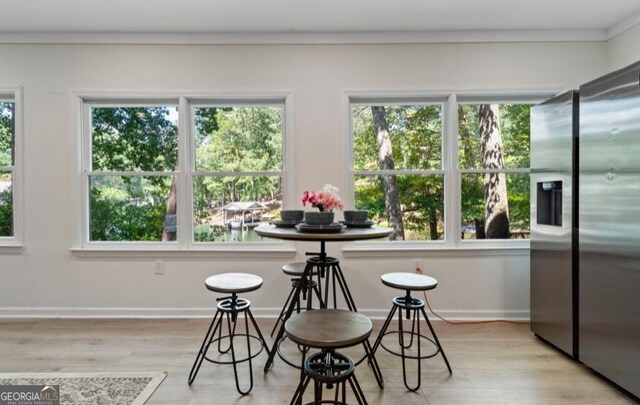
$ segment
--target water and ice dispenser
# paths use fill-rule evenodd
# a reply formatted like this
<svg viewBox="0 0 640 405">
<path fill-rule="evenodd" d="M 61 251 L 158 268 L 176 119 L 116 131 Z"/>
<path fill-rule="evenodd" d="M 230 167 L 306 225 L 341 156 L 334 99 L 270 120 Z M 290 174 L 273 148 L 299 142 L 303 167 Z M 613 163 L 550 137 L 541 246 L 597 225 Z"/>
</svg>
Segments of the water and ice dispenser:
<svg viewBox="0 0 640 405">
<path fill-rule="evenodd" d="M 562 194 L 563 192 L 562 181 L 544 181 L 537 183 L 537 223 L 543 225 L 562 226 Z"/>
</svg>

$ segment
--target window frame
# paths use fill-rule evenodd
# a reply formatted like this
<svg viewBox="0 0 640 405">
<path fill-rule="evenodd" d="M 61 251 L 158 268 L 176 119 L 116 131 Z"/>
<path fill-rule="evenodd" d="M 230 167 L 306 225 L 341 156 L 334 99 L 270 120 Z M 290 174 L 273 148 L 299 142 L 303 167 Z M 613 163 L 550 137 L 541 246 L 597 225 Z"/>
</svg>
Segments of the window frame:
<svg viewBox="0 0 640 405">
<path fill-rule="evenodd" d="M 349 144 L 348 151 L 349 161 L 347 166 L 349 170 L 348 188 L 347 192 L 349 197 L 348 201 L 349 207 L 353 208 L 355 204 L 355 176 L 374 176 L 382 174 L 395 175 L 439 176 L 443 177 L 445 193 L 443 209 L 445 220 L 447 216 L 448 204 L 446 191 L 448 179 L 446 167 L 449 163 L 448 147 L 445 139 L 450 123 L 448 117 L 452 114 L 446 97 L 431 96 L 418 98 L 412 97 L 405 98 L 399 97 L 388 99 L 384 98 L 354 97 L 350 98 L 349 109 Z M 385 170 L 355 170 L 354 165 L 354 153 L 353 146 L 354 142 L 353 119 L 354 107 L 363 106 L 373 106 L 373 105 L 396 106 L 408 105 L 441 106 L 441 132 L 440 137 L 441 159 L 440 169 L 407 169 Z M 445 221 L 444 236 L 442 240 L 416 241 L 400 241 L 388 243 L 400 243 L 409 245 L 427 243 L 441 245 L 446 243 L 448 230 Z M 361 242 L 358 244 L 367 244 L 367 242 Z"/>
<path fill-rule="evenodd" d="M 12 102 L 14 105 L 14 161 L 12 166 L 1 166 L 0 170 L 11 172 L 12 186 L 13 236 L 6 236 L 0 237 L 0 250 L 9 251 L 17 249 L 21 250 L 24 245 L 25 236 L 24 233 L 24 174 L 23 166 L 24 148 L 24 129 L 23 88 L 19 86 L 11 88 L 0 88 L 0 101 L 5 102 Z"/>
<path fill-rule="evenodd" d="M 481 169 L 464 169 L 460 167 L 458 153 L 458 104 L 498 103 L 503 104 L 537 104 L 554 96 L 559 91 L 469 92 L 422 92 L 418 93 L 394 92 L 371 93 L 347 92 L 343 93 L 343 104 L 345 113 L 346 147 L 348 151 L 346 180 L 348 200 L 346 206 L 353 209 L 355 201 L 354 167 L 353 105 L 381 105 L 419 103 L 427 103 L 434 100 L 445 99 L 443 107 L 442 137 L 444 182 L 444 240 L 404 241 L 364 241 L 350 243 L 343 248 L 344 252 L 354 257 L 370 254 L 386 255 L 390 252 L 399 252 L 402 256 L 405 252 L 416 251 L 461 250 L 495 252 L 502 255 L 509 250 L 517 251 L 530 248 L 530 239 L 501 239 L 467 240 L 460 238 L 461 220 L 461 175 L 470 172 L 488 172 L 493 170 Z M 498 171 L 508 173 L 529 174 L 529 168 L 505 168 Z"/>
<path fill-rule="evenodd" d="M 193 232 L 193 180 L 197 174 L 195 170 L 195 122 L 194 109 L 201 106 L 223 105 L 228 106 L 280 105 L 283 111 L 282 170 L 279 174 L 282 178 L 283 205 L 291 204 L 293 197 L 290 184 L 293 184 L 292 163 L 293 150 L 287 135 L 293 131 L 292 113 L 293 97 L 288 91 L 276 93 L 253 93 L 197 94 L 193 95 L 177 94 L 144 95 L 114 94 L 74 94 L 79 110 L 78 128 L 80 148 L 79 152 L 78 179 L 80 221 L 76 229 L 75 242 L 71 250 L 75 252 L 140 252 L 180 252 L 199 251 L 254 253 L 280 253 L 293 251 L 290 243 L 280 241 L 258 242 L 195 242 Z M 92 140 L 91 107 L 100 107 L 155 106 L 178 106 L 178 145 L 177 170 L 170 172 L 133 172 L 137 176 L 156 175 L 177 176 L 177 225 L 179 230 L 176 241 L 90 241 L 89 177 L 93 175 L 130 175 L 130 172 L 92 172 Z"/>
</svg>

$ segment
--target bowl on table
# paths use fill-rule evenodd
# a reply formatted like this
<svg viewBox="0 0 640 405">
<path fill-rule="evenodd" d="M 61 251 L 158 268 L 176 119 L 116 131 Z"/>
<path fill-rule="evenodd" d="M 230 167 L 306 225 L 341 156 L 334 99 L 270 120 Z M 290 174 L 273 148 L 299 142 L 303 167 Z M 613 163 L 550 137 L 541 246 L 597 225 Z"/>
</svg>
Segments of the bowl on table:
<svg viewBox="0 0 640 405">
<path fill-rule="evenodd" d="M 280 211 L 281 221 L 286 222 L 301 222 L 303 219 L 304 211 L 302 210 L 282 210 Z"/>
<path fill-rule="evenodd" d="M 368 214 L 369 214 L 367 210 L 345 210 L 344 212 L 344 216 L 345 222 L 350 223 L 362 223 L 367 222 L 368 218 Z"/>
</svg>

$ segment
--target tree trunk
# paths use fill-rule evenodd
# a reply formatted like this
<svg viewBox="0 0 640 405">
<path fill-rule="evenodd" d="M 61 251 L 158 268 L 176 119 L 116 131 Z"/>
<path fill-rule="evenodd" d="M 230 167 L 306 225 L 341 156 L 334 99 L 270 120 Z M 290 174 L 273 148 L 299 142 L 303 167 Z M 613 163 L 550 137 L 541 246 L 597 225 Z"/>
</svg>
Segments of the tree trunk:
<svg viewBox="0 0 640 405">
<path fill-rule="evenodd" d="M 504 239 L 510 237 L 508 204 L 506 182 L 506 177 L 504 173 L 484 173 L 485 222 L 485 229 L 486 237 L 490 239 Z M 504 167 L 499 117 L 499 110 L 497 105 L 490 105 L 484 104 L 479 106 L 479 121 L 481 144 L 481 152 L 483 168 L 488 169 L 500 169 Z"/>
<path fill-rule="evenodd" d="M 404 233 L 402 215 L 398 193 L 396 175 L 381 175 L 380 178 L 382 184 L 385 200 L 385 212 L 389 222 L 390 227 L 394 229 L 391 235 L 391 240 L 404 240 Z M 376 135 L 378 151 L 379 166 L 380 170 L 393 170 L 395 167 L 392 155 L 392 147 L 388 129 L 388 123 L 385 116 L 386 112 L 384 106 L 371 106 L 374 123 L 374 128 Z"/>
<path fill-rule="evenodd" d="M 467 118 L 462 109 L 462 105 L 459 108 L 459 116 L 460 122 L 459 126 L 460 142 L 463 148 L 463 160 L 465 169 L 474 167 L 474 158 L 471 144 L 473 141 Z M 474 216 L 473 220 L 475 229 L 475 235 L 476 239 L 485 239 L 484 218 L 479 218 Z M 473 175 L 470 180 L 474 185 L 479 183 L 479 176 Z"/>
<path fill-rule="evenodd" d="M 431 241 L 432 240 L 437 240 L 439 239 L 439 235 L 437 227 L 438 227 L 438 218 L 435 212 L 431 214 L 429 222 L 430 234 Z"/>
<path fill-rule="evenodd" d="M 167 202 L 165 220 L 165 227 L 164 225 L 161 241 L 168 241 L 175 240 L 176 236 L 176 231 L 173 230 L 173 226 L 177 226 L 177 220 L 176 216 L 177 210 L 177 177 L 173 175 L 170 192 Z M 172 220 L 169 222 L 167 218 L 171 215 Z M 169 226 L 171 221 L 172 228 L 170 231 Z"/>
</svg>

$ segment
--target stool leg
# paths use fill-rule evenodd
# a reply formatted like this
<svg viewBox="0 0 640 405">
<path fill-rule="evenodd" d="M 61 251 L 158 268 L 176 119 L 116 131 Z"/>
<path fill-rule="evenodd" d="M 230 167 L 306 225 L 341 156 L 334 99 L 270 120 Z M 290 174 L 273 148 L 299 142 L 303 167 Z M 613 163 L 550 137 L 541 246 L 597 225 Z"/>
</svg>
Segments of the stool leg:
<svg viewBox="0 0 640 405">
<path fill-rule="evenodd" d="M 359 405 L 366 405 L 368 404 L 365 397 L 363 392 L 354 373 L 348 379 L 350 385 L 353 391 L 357 401 Z"/>
<path fill-rule="evenodd" d="M 320 404 L 322 400 L 322 396 L 323 384 L 322 382 L 314 380 L 314 401 L 316 404 Z"/>
<path fill-rule="evenodd" d="M 311 272 L 306 279 L 304 280 L 303 291 L 303 298 L 306 299 L 306 304 L 307 310 L 311 310 L 312 309 L 313 295 L 313 291 L 311 286 L 313 276 L 312 276 Z"/>
<path fill-rule="evenodd" d="M 215 335 L 218 327 L 221 329 L 222 314 L 217 310 L 209 327 L 202 344 L 191 370 L 189 375 L 188 384 L 191 385 L 195 379 L 202 363 L 208 351 L 209 346 Z"/>
<path fill-rule="evenodd" d="M 301 380 L 298 386 L 290 403 L 290 405 L 301 405 L 304 393 L 311 379 L 307 376 L 305 376 L 303 380 Z"/>
<path fill-rule="evenodd" d="M 268 372 L 270 368 L 273 364 L 274 357 L 277 351 L 278 342 L 281 340 L 284 335 L 284 323 L 282 322 L 279 328 L 271 350 L 268 358 L 263 369 L 264 373 Z M 294 309 L 295 303 L 293 300 L 289 305 L 283 319 L 285 321 L 290 318 Z M 308 275 L 312 271 L 312 266 L 309 264 L 307 264 L 303 273 L 303 277 Z M 295 290 L 294 297 L 298 297 L 301 291 L 301 287 L 302 286 L 298 285 Z"/>
<path fill-rule="evenodd" d="M 376 358 L 371 347 L 369 340 L 368 339 L 363 342 L 364 350 L 365 348 L 365 353 L 368 359 L 368 363 L 373 373 L 379 388 L 384 388 L 384 379 L 380 368 Z"/>
<path fill-rule="evenodd" d="M 248 390 L 241 390 L 239 382 L 237 364 L 235 353 L 234 339 L 236 330 L 236 327 L 238 322 L 237 317 L 233 323 L 233 330 L 230 334 L 230 349 L 232 358 L 232 362 L 234 371 L 235 382 L 237 390 L 241 395 L 246 395 L 252 390 L 253 386 L 252 360 L 251 357 L 251 347 L 249 334 L 248 317 L 246 311 L 243 311 L 245 320 L 245 329 L 248 357 L 250 384 Z"/>
<path fill-rule="evenodd" d="M 222 354 L 228 353 L 230 349 L 230 346 L 225 350 L 222 350 L 221 346 L 222 340 L 222 325 L 219 329 L 218 344 L 217 343 L 219 353 Z M 227 328 L 230 336 L 232 331 L 231 322 L 231 317 L 229 313 L 226 313 Z M 231 345 L 231 339 L 230 341 L 230 345 Z M 235 325 L 235 321 L 234 320 L 234 325 Z M 234 327 L 235 330 L 235 326 Z"/>
<path fill-rule="evenodd" d="M 436 343 L 437 347 L 441 354 L 444 360 L 450 374 L 452 374 L 452 370 L 449 363 L 444 351 L 431 324 L 431 323 L 423 307 L 421 310 L 429 328 L 433 336 Z"/>
<path fill-rule="evenodd" d="M 292 287 L 288 296 L 283 306 L 274 326 L 270 333 L 270 337 L 273 337 L 273 335 L 275 331 L 278 326 L 282 321 L 282 318 L 290 301 L 292 298 L 295 291 L 295 288 Z"/>
<path fill-rule="evenodd" d="M 325 305 L 322 297 L 321 282 L 322 281 L 318 281 L 318 282 L 314 288 L 313 286 L 313 290 L 317 298 L 319 303 L 319 307 L 321 308 L 325 307 Z"/>
<path fill-rule="evenodd" d="M 267 353 L 268 354 L 270 353 L 269 348 L 264 338 L 250 309 L 247 309 L 246 314 L 248 314 L 252 323 L 252 324 L 256 331 L 261 341 L 263 346 Z"/>
<path fill-rule="evenodd" d="M 304 364 L 306 359 L 306 352 L 303 352 L 300 370 L 301 370 L 300 376 L 300 380 L 293 397 L 289 405 L 297 405 L 302 403 L 302 398 L 307 385 L 308 385 L 310 377 L 305 374 Z"/>
<path fill-rule="evenodd" d="M 333 274 L 329 269 L 329 267 L 325 268 L 324 266 L 320 266 L 321 270 L 325 277 L 325 284 L 324 301 L 324 305 L 326 305 L 322 308 L 328 308 L 329 306 L 329 293 L 331 284 L 332 274 Z M 333 284 L 334 290 L 335 292 L 335 277 L 333 280 Z M 334 309 L 335 307 L 335 295 L 334 293 Z"/>
<path fill-rule="evenodd" d="M 396 311 L 397 311 L 397 306 L 393 305 L 391 310 L 390 311 L 374 344 L 372 352 L 375 354 L 390 324 Z"/>
<path fill-rule="evenodd" d="M 418 334 L 416 338 L 418 355 L 417 364 L 418 371 L 417 376 L 417 382 L 416 386 L 412 387 L 408 384 L 407 377 L 407 356 L 404 351 L 408 349 L 413 345 L 413 333 L 415 332 L 417 311 L 413 311 L 412 328 L 411 332 L 410 345 L 404 345 L 404 339 L 403 318 L 402 314 L 403 308 L 399 308 L 399 343 L 401 350 L 402 368 L 405 387 L 410 391 L 415 392 L 420 388 L 421 382 L 421 350 L 420 333 L 419 322 L 417 325 L 417 332 Z M 410 316 L 409 309 L 404 308 L 407 316 Z"/>
<path fill-rule="evenodd" d="M 339 264 L 334 264 L 332 266 L 336 276 L 348 308 L 351 311 L 357 312 L 356 306 L 343 273 Z M 334 293 L 335 296 L 335 290 Z"/>
<path fill-rule="evenodd" d="M 324 274 L 320 269 L 321 268 L 317 268 L 317 273 L 316 275 L 317 279 L 316 286 L 314 289 L 316 293 L 316 295 L 319 301 L 319 307 L 322 308 L 326 308 L 326 304 L 323 298 L 322 285 L 322 281 Z"/>
</svg>

